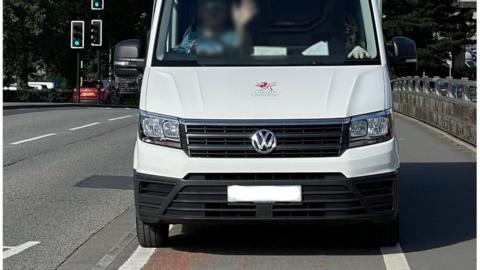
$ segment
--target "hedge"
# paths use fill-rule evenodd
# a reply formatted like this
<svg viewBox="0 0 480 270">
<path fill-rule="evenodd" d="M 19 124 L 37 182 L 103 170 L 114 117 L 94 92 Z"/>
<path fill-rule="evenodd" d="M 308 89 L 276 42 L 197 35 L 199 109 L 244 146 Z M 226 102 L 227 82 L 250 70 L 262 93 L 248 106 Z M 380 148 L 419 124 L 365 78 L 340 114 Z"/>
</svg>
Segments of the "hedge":
<svg viewBox="0 0 480 270">
<path fill-rule="evenodd" d="M 72 90 L 58 89 L 46 89 L 44 90 L 15 90 L 17 91 L 5 90 L 3 92 L 3 98 L 4 102 L 38 102 L 61 103 L 65 103 L 72 102 Z"/>
</svg>

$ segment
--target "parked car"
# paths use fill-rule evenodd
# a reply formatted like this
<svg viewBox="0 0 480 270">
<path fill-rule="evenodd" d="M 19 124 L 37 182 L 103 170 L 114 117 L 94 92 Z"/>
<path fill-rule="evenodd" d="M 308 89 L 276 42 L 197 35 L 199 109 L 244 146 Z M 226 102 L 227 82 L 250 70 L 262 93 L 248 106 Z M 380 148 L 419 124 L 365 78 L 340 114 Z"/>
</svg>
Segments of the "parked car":
<svg viewBox="0 0 480 270">
<path fill-rule="evenodd" d="M 75 87 L 73 90 L 72 97 L 73 103 L 92 103 L 109 104 L 111 99 L 112 87 L 111 83 L 107 80 L 103 80 L 99 82 L 92 80 L 84 81 L 80 89 L 80 96 Z"/>
</svg>

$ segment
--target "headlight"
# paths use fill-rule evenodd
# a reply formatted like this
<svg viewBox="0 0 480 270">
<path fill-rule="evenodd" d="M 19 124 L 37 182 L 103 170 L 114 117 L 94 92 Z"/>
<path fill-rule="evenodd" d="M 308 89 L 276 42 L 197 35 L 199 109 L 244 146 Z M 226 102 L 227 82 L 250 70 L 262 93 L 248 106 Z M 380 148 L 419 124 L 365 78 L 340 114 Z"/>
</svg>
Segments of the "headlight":
<svg viewBox="0 0 480 270">
<path fill-rule="evenodd" d="M 141 140 L 148 143 L 172 147 L 181 148 L 180 141 L 180 127 L 178 119 L 169 116 L 157 115 L 141 111 L 140 114 L 140 119 L 139 136 Z"/>
<path fill-rule="evenodd" d="M 378 143 L 390 140 L 393 136 L 392 123 L 392 110 L 387 110 L 387 111 L 352 117 L 350 124 L 350 136 L 349 147 L 356 147 Z"/>
</svg>

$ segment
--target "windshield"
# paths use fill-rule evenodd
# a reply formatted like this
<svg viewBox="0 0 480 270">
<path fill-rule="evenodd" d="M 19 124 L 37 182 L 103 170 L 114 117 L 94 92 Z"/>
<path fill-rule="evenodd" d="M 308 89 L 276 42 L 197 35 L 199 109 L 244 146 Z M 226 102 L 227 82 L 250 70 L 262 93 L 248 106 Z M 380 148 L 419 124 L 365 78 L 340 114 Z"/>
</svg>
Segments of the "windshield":
<svg viewBox="0 0 480 270">
<path fill-rule="evenodd" d="M 371 6 L 369 0 L 199 0 L 164 0 L 159 29 L 157 36 L 153 65 L 167 66 L 216 65 L 333 65 L 356 64 L 380 64 Z"/>
</svg>

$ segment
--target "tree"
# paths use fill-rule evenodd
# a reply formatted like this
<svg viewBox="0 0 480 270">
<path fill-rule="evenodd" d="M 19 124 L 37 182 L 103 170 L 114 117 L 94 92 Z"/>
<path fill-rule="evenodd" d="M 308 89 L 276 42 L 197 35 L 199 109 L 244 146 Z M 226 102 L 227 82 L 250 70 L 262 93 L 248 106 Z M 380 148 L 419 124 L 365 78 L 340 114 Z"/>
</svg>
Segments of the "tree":
<svg viewBox="0 0 480 270">
<path fill-rule="evenodd" d="M 35 70 L 36 66 L 41 59 L 37 56 L 39 36 L 43 33 L 46 14 L 45 10 L 41 8 L 39 1 L 25 1 L 5 0 L 4 5 L 4 69 L 6 76 L 6 82 L 10 82 L 15 79 L 19 88 L 25 88 L 28 84 L 28 75 Z"/>
<path fill-rule="evenodd" d="M 450 57 L 450 53 L 455 57 L 461 56 L 465 45 L 472 42 L 471 38 L 475 35 L 476 22 L 473 18 L 473 10 L 469 9 L 463 9 L 452 6 L 452 1 L 438 0 L 419 1 L 413 0 L 387 0 L 384 5 L 384 13 L 386 17 L 384 21 L 384 29 L 386 36 L 386 40 L 390 40 L 394 36 L 406 36 L 412 38 L 417 44 L 419 72 L 429 71 L 430 75 L 437 75 L 444 76 L 448 74 L 448 70 L 447 61 Z M 461 76 L 463 70 L 459 69 L 454 71 L 454 75 Z"/>
<path fill-rule="evenodd" d="M 29 75 L 40 69 L 46 71 L 47 75 L 45 79 L 56 79 L 66 82 L 66 87 L 74 86 L 75 79 L 75 53 L 69 46 L 70 21 L 76 19 L 85 20 L 87 25 L 86 48 L 80 53 L 85 66 L 90 66 L 95 60 L 95 50 L 88 46 L 89 42 L 88 27 L 90 20 L 96 18 L 98 13 L 90 11 L 90 0 L 74 1 L 60 0 L 56 1 L 48 0 L 4 0 L 4 84 L 9 84 L 16 81 L 19 88 L 26 88 Z M 153 0 L 144 1 L 124 0 L 117 1 L 107 0 L 105 10 L 100 13 L 104 22 L 104 45 L 102 49 L 107 60 L 111 48 L 120 40 L 128 38 L 145 38 L 152 10 Z M 108 71 L 108 61 L 104 61 L 102 71 Z"/>
</svg>

